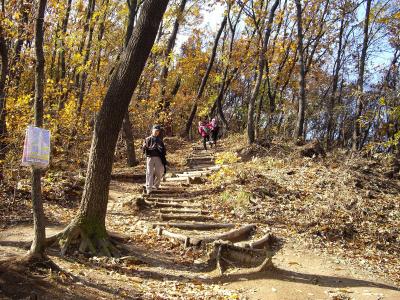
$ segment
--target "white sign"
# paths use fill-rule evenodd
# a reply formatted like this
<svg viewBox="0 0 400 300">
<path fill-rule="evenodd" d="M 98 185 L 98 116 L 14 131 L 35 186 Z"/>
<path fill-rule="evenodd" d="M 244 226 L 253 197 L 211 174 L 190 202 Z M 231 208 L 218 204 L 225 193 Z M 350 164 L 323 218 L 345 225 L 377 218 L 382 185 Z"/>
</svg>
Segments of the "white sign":
<svg viewBox="0 0 400 300">
<path fill-rule="evenodd" d="M 31 126 L 27 126 L 22 160 L 22 166 L 30 166 L 42 169 L 46 168 L 49 164 L 50 156 L 50 131 L 37 127 Z"/>
</svg>

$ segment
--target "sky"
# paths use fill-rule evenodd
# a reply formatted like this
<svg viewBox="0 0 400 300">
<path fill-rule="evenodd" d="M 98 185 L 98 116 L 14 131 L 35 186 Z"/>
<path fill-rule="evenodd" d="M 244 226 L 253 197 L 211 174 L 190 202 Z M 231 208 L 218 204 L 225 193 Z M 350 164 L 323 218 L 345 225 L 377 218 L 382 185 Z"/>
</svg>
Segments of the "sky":
<svg viewBox="0 0 400 300">
<path fill-rule="evenodd" d="M 219 27 L 221 21 L 223 17 L 224 9 L 222 5 L 218 4 L 216 4 L 211 11 L 207 11 L 203 9 L 202 13 L 204 21 L 203 22 L 200 27 L 203 28 L 207 28 L 212 32 L 216 32 Z M 176 50 L 180 49 L 182 44 L 188 39 L 190 32 L 185 31 L 185 34 L 179 33 L 177 37 L 177 41 Z"/>
</svg>

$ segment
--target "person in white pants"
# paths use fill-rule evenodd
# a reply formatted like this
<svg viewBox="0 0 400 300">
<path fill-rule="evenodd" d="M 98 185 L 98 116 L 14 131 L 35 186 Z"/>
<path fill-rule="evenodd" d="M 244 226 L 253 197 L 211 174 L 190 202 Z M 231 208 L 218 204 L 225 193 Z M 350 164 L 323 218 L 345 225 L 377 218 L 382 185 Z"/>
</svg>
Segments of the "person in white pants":
<svg viewBox="0 0 400 300">
<path fill-rule="evenodd" d="M 154 125 L 152 131 L 152 135 L 146 138 L 143 144 L 143 150 L 146 155 L 147 159 L 146 168 L 146 193 L 149 195 L 153 191 L 159 188 L 162 178 L 165 172 L 165 163 L 166 149 L 164 144 L 160 137 L 159 137 L 161 129 L 159 125 Z"/>
</svg>

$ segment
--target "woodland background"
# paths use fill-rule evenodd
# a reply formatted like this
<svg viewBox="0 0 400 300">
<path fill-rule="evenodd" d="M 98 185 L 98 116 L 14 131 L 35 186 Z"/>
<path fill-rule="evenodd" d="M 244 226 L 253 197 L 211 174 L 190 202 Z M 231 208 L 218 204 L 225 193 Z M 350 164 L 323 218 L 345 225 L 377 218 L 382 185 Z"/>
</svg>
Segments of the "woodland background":
<svg viewBox="0 0 400 300">
<path fill-rule="evenodd" d="M 285 0 L 277 2 L 277 6 L 273 12 L 274 1 L 201 1 L 181 0 L 171 2 L 161 24 L 156 41 L 137 88 L 124 123 L 123 138 L 127 140 L 128 154 L 132 155 L 133 137 L 141 140 L 147 133 L 152 123 L 159 122 L 165 125 L 169 134 L 195 137 L 195 126 L 191 126 L 194 118 L 218 116 L 224 132 L 243 132 L 247 129 L 249 142 L 296 138 L 319 139 L 328 147 L 364 149 L 373 152 L 393 152 L 398 147 L 400 136 L 399 120 L 400 116 L 399 88 L 400 26 L 399 1 L 308 0 L 303 2 Z M 53 157 L 68 164 L 83 165 L 88 149 L 95 116 L 115 65 L 119 58 L 124 45 L 127 26 L 132 26 L 143 1 L 81 0 L 49 1 L 46 12 L 44 45 L 45 57 L 44 126 L 53 133 Z M 17 176 L 26 126 L 32 122 L 35 59 L 33 45 L 34 7 L 31 2 L 19 0 L 1 2 L 0 37 L 1 41 L 0 122 L 2 177 L 9 181 Z M 216 29 L 203 26 L 209 11 L 217 9 L 223 11 Z M 136 157 L 129 157 L 129 164 L 134 164 Z M 299 3 L 301 14 L 296 7 Z"/>
</svg>

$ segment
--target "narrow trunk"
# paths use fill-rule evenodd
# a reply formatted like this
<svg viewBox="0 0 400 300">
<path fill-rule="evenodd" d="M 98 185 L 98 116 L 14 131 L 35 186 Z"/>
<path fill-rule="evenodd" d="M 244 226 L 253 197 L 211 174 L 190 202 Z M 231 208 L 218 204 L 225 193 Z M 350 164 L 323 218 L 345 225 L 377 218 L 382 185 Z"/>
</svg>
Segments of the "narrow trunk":
<svg viewBox="0 0 400 300">
<path fill-rule="evenodd" d="M 87 42 L 83 63 L 83 67 L 84 65 L 85 67 L 89 60 L 91 49 L 93 34 L 94 29 L 94 25 L 95 23 L 91 21 L 95 8 L 95 0 L 93 0 L 88 4 L 91 5 L 89 8 L 90 9 L 89 26 L 88 40 Z M 85 70 L 81 73 L 80 77 L 80 81 L 78 100 L 78 112 L 80 112 L 82 107 L 84 98 L 86 85 L 87 77 L 88 75 L 86 70 Z"/>
<path fill-rule="evenodd" d="M 263 92 L 261 96 L 259 99 L 256 115 L 255 120 L 255 138 L 258 139 L 260 138 L 260 126 L 262 109 L 264 105 L 264 101 L 267 83 L 268 83 L 268 79 L 267 77 L 264 81 L 263 88 Z"/>
<path fill-rule="evenodd" d="M 360 150 L 361 142 L 361 129 L 360 118 L 362 114 L 363 108 L 364 77 L 366 60 L 369 37 L 369 28 L 370 16 L 371 4 L 372 0 L 367 0 L 366 6 L 364 26 L 364 34 L 363 43 L 359 65 L 359 74 L 357 82 L 357 97 L 356 110 L 354 118 L 354 122 L 352 146 L 353 151 Z"/>
<path fill-rule="evenodd" d="M 203 93 L 210 73 L 213 66 L 216 55 L 219 40 L 227 22 L 227 16 L 225 15 L 218 32 L 215 38 L 211 55 L 207 68 L 206 72 L 203 77 L 195 99 L 188 119 L 185 126 L 184 130 L 181 134 L 182 137 L 187 138 L 188 138 L 194 118 L 196 114 L 197 110 L 198 102 L 202 96 Z"/>
<path fill-rule="evenodd" d="M 35 81 L 35 95 L 34 104 L 35 126 L 39 127 L 43 127 L 43 101 L 45 76 L 44 71 L 45 61 L 43 49 L 44 29 L 43 29 L 45 9 L 47 4 L 47 0 L 40 0 L 37 10 L 37 14 L 35 28 L 35 48 L 36 58 Z M 45 246 L 45 233 L 44 214 L 41 191 L 41 170 L 32 168 L 32 205 L 34 225 L 34 238 L 30 250 L 30 254 L 41 256 L 44 254 Z"/>
<path fill-rule="evenodd" d="M 128 166 L 132 167 L 138 164 L 135 153 L 134 142 L 134 137 L 132 127 L 132 123 L 130 118 L 128 110 L 124 118 L 122 129 L 122 136 L 125 142 L 126 146 L 126 154 L 127 162 Z M 126 47 L 128 44 L 133 32 L 135 19 L 137 11 L 137 0 L 130 0 L 126 3 L 128 3 L 129 13 L 127 29 L 125 39 L 124 47 Z"/>
<path fill-rule="evenodd" d="M 134 138 L 132 130 L 132 126 L 129 115 L 129 114 L 128 110 L 124 118 L 122 127 L 123 139 L 125 140 L 126 148 L 127 154 L 126 152 L 127 158 L 127 162 L 128 166 L 132 167 L 138 164 L 138 162 L 136 158 L 134 142 Z"/>
<path fill-rule="evenodd" d="M 163 54 L 163 66 L 161 70 L 159 79 L 160 89 L 159 111 L 161 111 L 170 105 L 165 102 L 167 101 L 166 94 L 166 83 L 168 75 L 170 60 L 170 55 L 174 47 L 178 32 L 183 13 L 187 2 L 187 0 L 181 0 L 177 13 L 172 32 L 168 40 L 166 48 Z"/>
<path fill-rule="evenodd" d="M 68 0 L 67 2 L 67 6 L 64 18 L 63 20 L 61 41 L 60 60 L 61 69 L 60 72 L 60 78 L 65 80 L 66 76 L 66 62 L 65 55 L 66 51 L 65 46 L 65 39 L 67 31 L 69 20 L 70 13 L 72 4 L 72 0 Z"/>
<path fill-rule="evenodd" d="M 8 48 L 4 39 L 2 30 L 0 27 L 0 50 L 1 62 L 0 85 L 0 169 L 2 175 L 3 167 L 2 162 L 5 158 L 7 144 L 5 140 L 7 135 L 6 116 L 7 115 L 6 110 L 6 95 L 5 88 L 7 77 L 9 72 L 8 59 Z M 0 176 L 0 181 L 3 179 L 1 174 Z"/>
<path fill-rule="evenodd" d="M 88 165 L 85 185 L 80 207 L 76 217 L 64 231 L 55 237 L 56 240 L 64 241 L 63 252 L 67 248 L 71 240 L 80 236 L 81 242 L 80 251 L 90 250 L 94 255 L 100 252 L 105 255 L 117 255 L 117 252 L 108 239 L 105 223 L 112 166 L 116 144 L 119 132 L 133 94 L 155 39 L 158 27 L 169 0 L 148 0 L 143 3 L 140 17 L 127 46 L 124 50 L 114 72 L 108 89 L 96 119 Z"/>
<path fill-rule="evenodd" d="M 338 38 L 339 38 L 337 54 L 334 67 L 332 87 L 332 91 L 329 99 L 328 106 L 327 115 L 328 113 L 327 119 L 328 117 L 327 126 L 327 134 L 326 141 L 328 150 L 331 147 L 333 139 L 333 130 L 334 108 L 337 96 L 338 85 L 339 81 L 339 74 L 341 66 L 342 49 L 343 43 L 343 36 L 345 24 L 345 13 L 343 8 L 342 16 L 340 26 L 339 34 Z"/>
<path fill-rule="evenodd" d="M 297 40 L 297 50 L 299 58 L 299 89 L 298 106 L 297 119 L 296 126 L 294 134 L 294 138 L 296 139 L 302 138 L 304 129 L 305 110 L 306 102 L 306 92 L 305 69 L 304 55 L 303 42 L 302 16 L 301 0 L 295 0 L 297 16 L 297 29 L 298 33 Z"/>
<path fill-rule="evenodd" d="M 109 0 L 103 0 L 102 7 L 104 6 L 106 7 L 99 25 L 98 33 L 98 37 L 97 42 L 99 46 L 100 44 L 103 39 L 105 31 L 105 22 L 106 22 L 108 6 Z M 100 75 L 100 70 L 102 54 L 102 48 L 101 46 L 98 50 L 97 56 L 96 71 L 96 79 L 98 83 L 100 79 L 99 73 Z"/>
<path fill-rule="evenodd" d="M 276 0 L 271 8 L 266 26 L 262 48 L 260 50 L 258 61 L 258 65 L 256 82 L 252 91 L 248 106 L 247 127 L 247 133 L 248 143 L 251 144 L 255 142 L 255 126 L 254 122 L 255 112 L 255 107 L 256 99 L 258 98 L 261 84 L 262 82 L 265 65 L 265 57 L 268 47 L 269 40 L 271 33 L 273 21 L 275 16 L 275 12 L 278 6 L 280 1 Z"/>
</svg>

